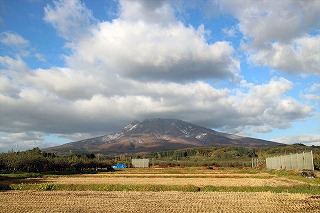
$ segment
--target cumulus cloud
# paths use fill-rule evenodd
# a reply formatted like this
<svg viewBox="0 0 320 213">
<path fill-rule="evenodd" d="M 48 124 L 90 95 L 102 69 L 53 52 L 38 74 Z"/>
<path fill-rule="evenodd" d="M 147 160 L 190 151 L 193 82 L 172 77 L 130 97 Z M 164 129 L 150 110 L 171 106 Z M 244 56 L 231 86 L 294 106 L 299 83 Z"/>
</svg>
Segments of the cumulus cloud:
<svg viewBox="0 0 320 213">
<path fill-rule="evenodd" d="M 0 88 L 1 94 L 11 97 L 18 97 L 19 92 L 20 94 L 20 89 L 19 85 L 13 83 L 8 77 L 4 76 L 0 76 Z"/>
<path fill-rule="evenodd" d="M 310 101 L 314 101 L 316 103 L 320 103 L 320 84 L 318 83 L 316 83 L 312 85 L 309 88 L 305 89 L 305 90 L 302 96 L 302 97 Z"/>
<path fill-rule="evenodd" d="M 2 44 L 0 47 L 3 52 L 5 51 L 8 52 L 12 52 L 12 54 L 18 54 L 23 57 L 26 57 L 30 55 L 30 51 L 27 49 L 31 46 L 30 45 L 29 41 L 25 39 L 20 35 L 16 33 L 12 32 L 1 32 L 0 35 L 0 43 Z"/>
<path fill-rule="evenodd" d="M 241 47 L 248 52 L 249 60 L 257 65 L 269 66 L 277 70 L 292 74 L 302 73 L 305 74 L 314 74 L 319 75 L 320 72 L 319 67 L 320 56 L 319 49 L 319 35 L 310 34 L 312 30 L 320 26 L 318 21 L 320 18 L 320 2 L 316 0 L 304 1 L 296 1 L 285 0 L 281 1 L 274 1 L 271 3 L 267 1 L 217 1 L 221 11 L 234 15 L 239 21 L 238 25 L 239 31 L 245 36 Z"/>
<path fill-rule="evenodd" d="M 26 80 L 24 87 L 19 90 L 17 86 L 10 88 L 7 83 L 5 92 L 1 92 L 0 98 L 1 104 L 1 120 L 0 131 L 16 133 L 36 130 L 47 134 L 62 135 L 66 137 L 79 139 L 83 136 L 96 136 L 117 130 L 133 120 L 157 117 L 165 117 L 176 118 L 196 123 L 211 128 L 221 129 L 230 132 L 238 133 L 253 128 L 249 131 L 258 132 L 269 131 L 273 128 L 287 128 L 292 121 L 303 119 L 313 111 L 312 107 L 285 96 L 286 92 L 292 88 L 292 83 L 283 78 L 271 80 L 269 83 L 260 85 L 245 84 L 240 88 L 232 90 L 228 89 L 217 89 L 204 82 L 182 83 L 143 82 L 132 80 L 123 80 L 114 83 L 122 82 L 114 89 L 115 93 L 106 93 L 103 88 L 93 87 L 94 94 L 80 96 L 86 93 L 87 88 L 78 86 L 74 88 L 63 82 L 68 78 L 60 78 L 61 73 L 51 70 L 46 71 L 53 80 L 51 85 L 34 80 L 43 75 L 42 70 L 36 70 L 22 77 Z M 75 79 L 81 79 L 82 73 L 73 72 L 69 69 L 64 69 L 64 75 L 71 75 Z M 100 76 L 94 76 L 94 79 L 82 79 L 83 85 L 89 85 L 89 81 L 99 82 Z M 62 88 L 49 88 L 54 85 L 60 85 Z M 17 135 L 9 135 L 5 136 L 9 138 Z M 78 88 L 78 94 L 74 93 Z"/>
<path fill-rule="evenodd" d="M 35 55 L 34 55 L 37 60 L 42 62 L 46 62 L 47 61 L 45 56 L 43 54 L 39 53 L 35 53 Z"/>
<path fill-rule="evenodd" d="M 96 21 L 91 12 L 84 4 L 76 0 L 68 1 L 59 0 L 45 7 L 45 21 L 53 26 L 69 45 L 65 46 L 71 50 L 69 55 L 65 56 L 66 66 L 31 70 L 21 57 L 0 56 L 0 112 L 0 130 L 3 134 L 0 145 L 7 144 L 19 140 L 28 142 L 43 141 L 43 135 L 48 134 L 71 139 L 81 139 L 118 130 L 133 120 L 158 117 L 181 119 L 211 128 L 220 129 L 231 133 L 248 132 L 267 132 L 275 128 L 288 128 L 292 122 L 306 118 L 314 109 L 309 105 L 287 96 L 287 92 L 292 89 L 294 84 L 285 78 L 275 78 L 263 84 L 256 85 L 241 81 L 239 88 L 235 83 L 233 88 L 216 88 L 205 81 L 220 80 L 230 81 L 239 80 L 240 63 L 230 42 L 222 41 L 208 43 L 205 38 L 206 31 L 204 26 L 194 27 L 185 25 L 175 18 L 173 10 L 167 1 L 158 1 L 152 5 L 149 1 L 120 1 L 119 17 L 109 22 Z M 314 42 L 312 37 L 307 41 L 293 40 L 302 46 L 299 50 L 294 50 L 297 58 L 309 50 L 306 43 Z M 264 63 L 263 59 L 255 58 L 254 63 Z"/>
<path fill-rule="evenodd" d="M 16 82 L 15 81 L 16 84 L 19 83 L 23 82 L 25 80 L 20 76 L 26 74 L 31 71 L 30 70 L 27 65 L 24 61 L 20 56 L 18 56 L 15 58 L 14 58 L 7 56 L 0 56 L 0 73 L 1 75 L 9 77 L 10 81 L 13 81 L 14 78 Z"/>
<path fill-rule="evenodd" d="M 24 38 L 20 35 L 14 32 L 1 32 L 0 35 L 0 42 L 2 45 L 0 47 L 2 51 L 7 53 L 12 52 L 12 55 L 18 55 L 18 57 L 28 57 L 33 54 L 36 59 L 43 62 L 46 60 L 45 57 L 34 48 L 32 46 L 28 40 Z"/>
<path fill-rule="evenodd" d="M 316 91 L 320 90 L 320 83 L 316 83 L 314 84 L 310 87 L 310 91 L 312 92 L 316 92 Z"/>
<path fill-rule="evenodd" d="M 104 91 L 109 82 L 105 82 L 105 87 L 100 86 L 101 76 L 96 75 L 89 78 L 83 77 L 83 72 L 76 72 L 68 68 L 56 68 L 51 70 L 35 70 L 20 77 L 24 87 L 19 90 L 17 86 L 13 87 L 6 86 L 6 92 L 1 93 L 0 100 L 2 104 L 1 111 L 1 121 L 6 125 L 0 125 L 0 131 L 9 132 L 31 131 L 35 130 L 55 134 L 74 134 L 81 133 L 100 134 L 116 130 L 135 119 L 141 119 L 153 117 L 171 117 L 185 120 L 209 127 L 224 129 L 235 132 L 239 126 L 245 127 L 282 128 L 288 127 L 292 121 L 302 119 L 309 115 L 313 108 L 284 95 L 292 88 L 292 83 L 284 78 L 272 79 L 268 84 L 256 85 L 243 83 L 241 88 L 232 90 L 228 89 L 217 89 L 206 83 L 200 81 L 188 83 L 172 82 L 143 82 L 131 79 L 120 79 L 112 85 L 117 85 L 112 92 Z M 92 90 L 88 90 L 87 86 L 92 86 Z M 4 82 L 9 80 L 5 78 Z"/>
<path fill-rule="evenodd" d="M 76 44 L 68 45 L 72 50 L 73 54 L 65 57 L 69 66 L 76 70 L 90 70 L 94 72 L 98 70 L 99 73 L 104 72 L 107 78 L 118 76 L 122 78 L 132 78 L 136 80 L 147 81 L 171 81 L 176 82 L 180 81 L 185 82 L 211 78 L 236 80 L 240 79 L 238 73 L 240 68 L 239 61 L 235 56 L 233 48 L 231 44 L 225 41 L 221 41 L 211 44 L 207 43 L 205 39 L 206 31 L 202 25 L 197 28 L 190 26 L 186 26 L 176 19 L 169 4 L 165 1 L 157 1 L 156 3 L 147 1 L 120 1 L 121 8 L 119 17 L 111 22 L 101 22 L 93 25 L 89 20 L 93 19 L 92 15 L 84 5 L 76 1 L 66 1 L 69 3 L 61 2 L 55 2 L 54 8 L 47 6 L 45 19 L 48 23 L 53 24 L 64 38 L 68 39 L 72 38 Z M 63 17 L 72 17 L 76 14 L 77 19 L 70 18 L 72 24 L 76 23 L 74 27 L 81 29 L 81 35 L 86 34 L 77 40 L 77 35 L 71 36 L 71 32 L 78 31 L 70 27 Z M 84 28 L 91 32 L 87 34 L 83 32 L 82 24 L 89 25 Z M 168 14 L 164 17 L 163 13 Z"/>
<path fill-rule="evenodd" d="M 29 41 L 20 36 L 19 34 L 11 32 L 3 32 L 1 33 L 0 34 L 0 43 L 4 44 L 5 45 L 19 47 L 23 47 L 23 48 L 29 45 Z"/>
<path fill-rule="evenodd" d="M 307 33 L 314 28 L 319 26 L 320 12 L 320 2 L 316 0 L 304 1 L 295 1 L 287 0 L 268 2 L 270 1 L 255 1 L 253 2 L 249 0 L 226 1 L 220 0 L 219 5 L 221 11 L 230 13 L 236 16 L 239 21 L 239 29 L 248 40 L 252 40 L 251 46 L 260 46 L 273 40 L 275 40 L 286 43 L 295 38 L 300 37 Z"/>
<path fill-rule="evenodd" d="M 130 23 L 115 19 L 112 23 L 106 22 L 101 23 L 90 39 L 83 40 L 72 50 L 76 53 L 67 59 L 70 65 L 74 67 L 83 67 L 92 64 L 96 64 L 106 71 L 109 75 L 115 74 L 123 77 L 127 77 L 143 81 L 160 81 L 164 80 L 171 81 L 192 81 L 200 79 L 214 78 L 221 79 L 231 79 L 236 78 L 239 68 L 239 61 L 233 56 L 234 50 L 230 43 L 222 41 L 211 44 L 206 43 L 203 37 L 203 30 L 190 27 L 186 27 L 180 23 L 163 27 L 158 25 L 149 25 L 143 22 Z"/>
<path fill-rule="evenodd" d="M 172 8 L 169 3 L 165 0 L 154 1 L 142 0 L 135 0 L 129 1 L 125 0 L 121 0 L 120 3 L 120 18 L 126 20 L 134 22 L 139 21 L 143 21 L 152 24 L 162 24 L 167 25 L 167 24 L 176 22 L 176 20 L 173 9 Z"/>
<path fill-rule="evenodd" d="M 54 0 L 53 3 L 54 6 L 47 5 L 44 9 L 45 15 L 44 20 L 48 23 L 52 24 L 59 34 L 59 35 L 68 40 L 73 40 L 78 39 L 85 35 L 89 31 L 90 26 L 96 21 L 92 14 L 92 11 L 87 8 L 84 4 L 77 0 Z"/>
<path fill-rule="evenodd" d="M 233 27 L 231 28 L 226 28 L 222 29 L 222 31 L 226 36 L 231 37 L 235 37 L 237 30 Z"/>
<path fill-rule="evenodd" d="M 293 40 L 292 43 L 287 44 L 283 44 L 276 42 L 272 44 L 270 48 L 264 48 L 257 51 L 252 51 L 249 57 L 250 60 L 256 64 L 265 66 L 269 66 L 275 69 L 281 70 L 287 73 L 296 73 L 313 74 L 320 75 L 320 49 L 316 47 L 320 47 L 320 36 L 307 37 L 303 37 Z"/>
</svg>

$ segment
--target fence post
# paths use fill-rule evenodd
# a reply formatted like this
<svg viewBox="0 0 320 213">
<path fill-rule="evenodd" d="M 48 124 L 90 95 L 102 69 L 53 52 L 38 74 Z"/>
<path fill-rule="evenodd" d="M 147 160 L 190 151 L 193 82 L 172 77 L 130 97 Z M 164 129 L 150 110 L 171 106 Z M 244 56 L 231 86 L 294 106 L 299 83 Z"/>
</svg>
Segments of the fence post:
<svg viewBox="0 0 320 213">
<path fill-rule="evenodd" d="M 312 170 L 314 170 L 314 164 L 313 157 L 313 153 L 311 149 L 311 160 Z"/>
<path fill-rule="evenodd" d="M 253 169 L 253 157 L 251 161 L 252 167 Z"/>
</svg>

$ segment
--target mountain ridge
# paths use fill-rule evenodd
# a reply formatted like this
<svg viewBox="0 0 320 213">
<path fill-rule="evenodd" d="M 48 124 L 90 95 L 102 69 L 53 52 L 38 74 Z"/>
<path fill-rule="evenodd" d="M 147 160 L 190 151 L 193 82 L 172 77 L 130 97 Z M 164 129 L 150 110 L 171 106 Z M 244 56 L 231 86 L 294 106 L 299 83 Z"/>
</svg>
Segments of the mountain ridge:
<svg viewBox="0 0 320 213">
<path fill-rule="evenodd" d="M 225 133 L 220 132 L 180 120 L 172 119 L 155 118 L 153 119 L 146 119 L 142 121 L 135 120 L 120 130 L 116 132 L 97 137 L 82 140 L 44 149 L 46 151 L 61 153 L 66 153 L 71 150 L 76 153 L 91 153 L 114 154 L 128 153 L 153 152 L 197 147 L 220 146 L 240 146 L 251 147 L 272 146 L 281 145 L 280 143 Z"/>
</svg>

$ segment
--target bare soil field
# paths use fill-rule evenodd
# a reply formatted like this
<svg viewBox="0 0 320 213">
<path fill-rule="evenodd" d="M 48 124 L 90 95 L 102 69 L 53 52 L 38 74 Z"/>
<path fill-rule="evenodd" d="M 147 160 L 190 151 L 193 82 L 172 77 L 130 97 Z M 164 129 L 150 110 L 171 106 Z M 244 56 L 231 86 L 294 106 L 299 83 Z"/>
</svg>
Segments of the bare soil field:
<svg viewBox="0 0 320 213">
<path fill-rule="evenodd" d="M 268 186 L 273 187 L 282 186 L 286 187 L 306 185 L 307 183 L 285 177 L 281 177 L 267 173 L 257 173 L 253 174 L 247 173 L 233 173 L 233 169 L 227 170 L 202 170 L 200 169 L 191 171 L 175 169 L 167 170 L 160 170 L 149 168 L 151 169 L 144 169 L 145 173 L 139 173 L 144 170 L 138 169 L 128 169 L 113 173 L 93 174 L 89 174 L 64 176 L 41 179 L 41 181 L 50 183 L 59 184 L 89 185 L 94 184 L 109 184 L 132 185 L 191 185 L 199 187 L 205 186 L 226 187 L 244 187 L 248 186 L 253 187 Z M 181 173 L 176 174 L 176 172 L 183 172 Z"/>
<path fill-rule="evenodd" d="M 165 174 L 153 173 L 116 173 L 90 174 L 83 174 L 82 177 L 87 177 L 85 176 L 92 177 L 186 177 L 184 178 L 191 177 L 201 177 L 208 178 L 206 177 L 223 178 L 235 178 L 240 177 L 238 178 L 251 177 L 256 177 L 267 178 L 276 177 L 275 175 L 267 174 L 269 173 L 249 174 L 232 174 L 224 173 L 212 172 L 210 173 L 188 174 L 169 174 L 163 173 Z"/>
<path fill-rule="evenodd" d="M 64 177 L 50 178 L 43 179 L 44 182 L 48 182 L 58 184 L 73 184 L 77 185 L 104 184 L 113 184 L 134 185 L 132 184 L 141 185 L 150 185 L 154 184 L 161 185 L 192 185 L 201 187 L 202 186 L 215 186 L 219 187 L 224 186 L 270 186 L 291 186 L 304 185 L 305 183 L 296 180 L 292 180 L 285 178 L 280 177 L 264 178 L 259 178 L 253 177 L 249 178 L 245 177 L 241 178 L 237 177 L 216 178 L 212 177 L 201 178 L 203 177 L 190 177 L 186 178 L 182 177 L 173 177 L 175 176 L 165 177 L 150 176 L 142 177 L 137 176 L 131 177 L 123 177 L 119 176 L 111 177 L 113 176 L 99 177 L 94 176 L 92 177 L 88 176 L 84 177 Z"/>
<path fill-rule="evenodd" d="M 261 192 L 256 193 L 240 192 L 111 192 L 77 191 L 8 191 L 4 192 L 0 192 L 0 212 L 320 212 L 320 196 L 315 195 L 297 194 Z"/>
<path fill-rule="evenodd" d="M 49 175 L 42 178 L 29 178 L 18 180 L 18 184 L 14 182 L 14 190 L 0 191 L 0 212 L 320 212 L 319 176 L 313 180 L 304 178 L 296 172 L 284 172 L 280 174 L 274 172 L 250 170 L 213 170 L 194 168 L 158 170 L 150 168 L 151 169 L 130 169 L 122 170 L 111 173 L 64 175 Z M 181 191 L 189 186 L 201 187 L 201 191 Z M 253 189 L 260 186 L 264 191 L 231 191 L 239 189 Z M 137 185 L 142 187 L 159 185 L 164 187 L 141 189 Z M 224 187 L 236 187 L 230 191 L 218 191 Z M 290 188 L 298 188 L 294 193 L 287 193 Z M 116 185 L 115 190 L 104 186 Z M 204 191 L 211 187 L 215 187 L 213 191 Z M 278 188 L 284 187 L 279 193 L 275 193 Z M 317 187 L 317 190 L 304 190 Z M 126 186 L 132 186 L 128 191 Z M 180 186 L 176 188 L 171 186 Z"/>
</svg>

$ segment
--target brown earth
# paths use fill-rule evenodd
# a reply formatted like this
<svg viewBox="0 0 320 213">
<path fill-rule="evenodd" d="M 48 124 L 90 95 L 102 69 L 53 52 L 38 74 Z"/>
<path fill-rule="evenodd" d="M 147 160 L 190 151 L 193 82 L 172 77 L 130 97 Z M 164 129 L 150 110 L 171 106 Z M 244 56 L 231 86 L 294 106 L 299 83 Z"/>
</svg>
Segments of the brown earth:
<svg viewBox="0 0 320 213">
<path fill-rule="evenodd" d="M 115 176 L 108 176 L 104 177 L 102 176 L 94 177 L 96 176 L 89 177 L 88 175 L 85 177 L 78 176 L 74 177 L 68 177 L 66 176 L 54 178 L 50 178 L 42 179 L 43 182 L 47 182 L 59 184 L 89 185 L 94 184 L 105 184 L 140 185 L 192 185 L 200 187 L 203 186 L 216 186 L 220 187 L 225 186 L 254 186 L 252 187 L 261 186 L 270 186 L 274 187 L 279 186 L 291 186 L 304 185 L 305 183 L 299 181 L 286 178 L 275 177 L 269 178 L 245 177 L 239 177 L 237 176 L 229 178 L 215 177 L 188 177 L 186 178 L 182 176 L 178 178 L 174 176 L 163 177 L 151 176 L 149 175 L 144 177 L 138 176 L 127 177 Z"/>
<path fill-rule="evenodd" d="M 87 191 L 7 191 L 5 192 L 0 192 L 0 212 L 91 212 L 185 212 L 274 212 L 320 212 L 320 196 L 315 195 L 297 194 L 262 192 L 253 193 L 243 192 L 109 192 Z"/>
</svg>

